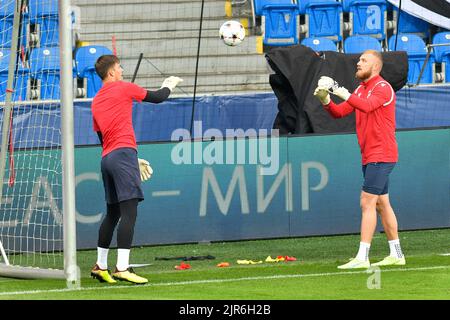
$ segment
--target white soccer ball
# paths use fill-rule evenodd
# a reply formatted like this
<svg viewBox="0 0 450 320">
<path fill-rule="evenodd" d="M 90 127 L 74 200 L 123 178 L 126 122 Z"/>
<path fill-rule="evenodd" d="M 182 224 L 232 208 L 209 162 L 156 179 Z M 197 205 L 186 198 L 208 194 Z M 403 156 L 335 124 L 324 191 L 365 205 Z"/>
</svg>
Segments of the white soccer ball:
<svg viewBox="0 0 450 320">
<path fill-rule="evenodd" d="M 220 37 L 226 45 L 231 46 L 236 46 L 238 45 L 244 40 L 245 36 L 245 29 L 241 23 L 237 21 L 233 20 L 232 20 L 224 22 L 220 28 L 219 33 Z"/>
</svg>

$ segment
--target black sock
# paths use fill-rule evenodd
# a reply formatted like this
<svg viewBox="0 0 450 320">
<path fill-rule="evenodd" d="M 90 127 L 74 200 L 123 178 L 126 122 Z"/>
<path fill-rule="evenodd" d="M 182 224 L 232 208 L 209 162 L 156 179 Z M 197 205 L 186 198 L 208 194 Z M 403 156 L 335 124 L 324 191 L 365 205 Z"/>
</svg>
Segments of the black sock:
<svg viewBox="0 0 450 320">
<path fill-rule="evenodd" d="M 136 220 L 137 214 L 138 199 L 131 199 L 119 203 L 120 207 L 121 217 L 117 233 L 117 240 L 118 248 L 123 249 L 129 249 L 131 248 L 134 232 L 134 228 Z"/>
<path fill-rule="evenodd" d="M 108 249 L 112 240 L 113 233 L 116 226 L 120 218 L 120 209 L 119 202 L 115 204 L 107 204 L 107 213 L 100 227 L 99 232 L 98 243 L 98 247 Z"/>
</svg>

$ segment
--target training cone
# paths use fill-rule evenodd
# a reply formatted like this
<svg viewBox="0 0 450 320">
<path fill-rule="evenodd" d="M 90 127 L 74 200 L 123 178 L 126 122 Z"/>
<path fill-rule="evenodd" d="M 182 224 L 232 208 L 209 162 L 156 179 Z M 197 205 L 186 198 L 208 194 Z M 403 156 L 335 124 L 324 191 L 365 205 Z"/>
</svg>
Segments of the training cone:
<svg viewBox="0 0 450 320">
<path fill-rule="evenodd" d="M 296 261 L 297 259 L 296 258 L 292 256 L 293 257 L 287 256 L 285 256 L 284 259 L 286 261 Z"/>
<path fill-rule="evenodd" d="M 277 262 L 280 260 L 275 259 L 270 256 L 268 256 L 265 260 L 265 262 Z"/>
<path fill-rule="evenodd" d="M 180 262 L 182 263 L 178 266 L 179 265 L 175 266 L 176 271 L 177 270 L 183 270 L 190 269 L 191 267 L 191 265 L 189 264 L 187 264 L 183 262 Z"/>
<path fill-rule="evenodd" d="M 248 260 L 237 260 L 237 264 L 258 264 L 262 263 L 261 259 L 260 261 Z"/>
<path fill-rule="evenodd" d="M 227 262 L 222 262 L 218 264 L 217 263 L 217 267 L 223 267 L 221 268 L 225 267 L 229 267 L 231 265 Z"/>
</svg>

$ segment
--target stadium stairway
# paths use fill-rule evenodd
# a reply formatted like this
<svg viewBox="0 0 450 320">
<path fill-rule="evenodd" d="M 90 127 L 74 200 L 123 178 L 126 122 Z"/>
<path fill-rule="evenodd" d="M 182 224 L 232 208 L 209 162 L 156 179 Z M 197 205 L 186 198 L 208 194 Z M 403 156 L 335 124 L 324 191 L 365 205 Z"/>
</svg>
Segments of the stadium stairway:
<svg viewBox="0 0 450 320">
<path fill-rule="evenodd" d="M 115 38 L 115 45 L 125 71 L 124 76 L 126 81 L 131 79 L 140 53 L 144 54 L 136 80 L 137 84 L 149 89 L 158 88 L 166 76 L 175 75 L 183 78 L 182 90 L 173 93 L 181 95 L 194 93 L 194 85 L 202 0 L 141 0 L 132 2 L 124 0 L 74 0 L 73 5 L 80 7 L 80 40 L 93 45 L 103 45 L 113 50 L 113 38 Z M 257 53 L 256 36 L 250 35 L 238 47 L 228 47 L 219 39 L 218 32 L 222 23 L 231 19 L 238 20 L 249 17 L 239 16 L 228 17 L 225 12 L 225 0 L 209 0 L 204 2 L 204 17 L 202 25 L 202 36 L 197 84 L 197 94 L 226 94 L 271 91 L 269 83 L 269 69 L 263 55 Z"/>
</svg>

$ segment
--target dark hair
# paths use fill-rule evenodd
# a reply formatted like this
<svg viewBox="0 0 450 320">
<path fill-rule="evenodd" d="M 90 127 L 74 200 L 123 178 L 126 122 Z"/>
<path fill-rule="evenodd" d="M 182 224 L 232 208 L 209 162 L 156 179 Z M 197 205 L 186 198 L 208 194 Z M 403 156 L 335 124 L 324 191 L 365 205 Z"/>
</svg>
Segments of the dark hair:
<svg viewBox="0 0 450 320">
<path fill-rule="evenodd" d="M 120 60 L 114 55 L 101 55 L 97 60 L 95 64 L 95 69 L 100 78 L 103 80 L 105 79 L 107 75 L 109 70 L 117 63 L 118 63 L 120 64 Z"/>
</svg>

